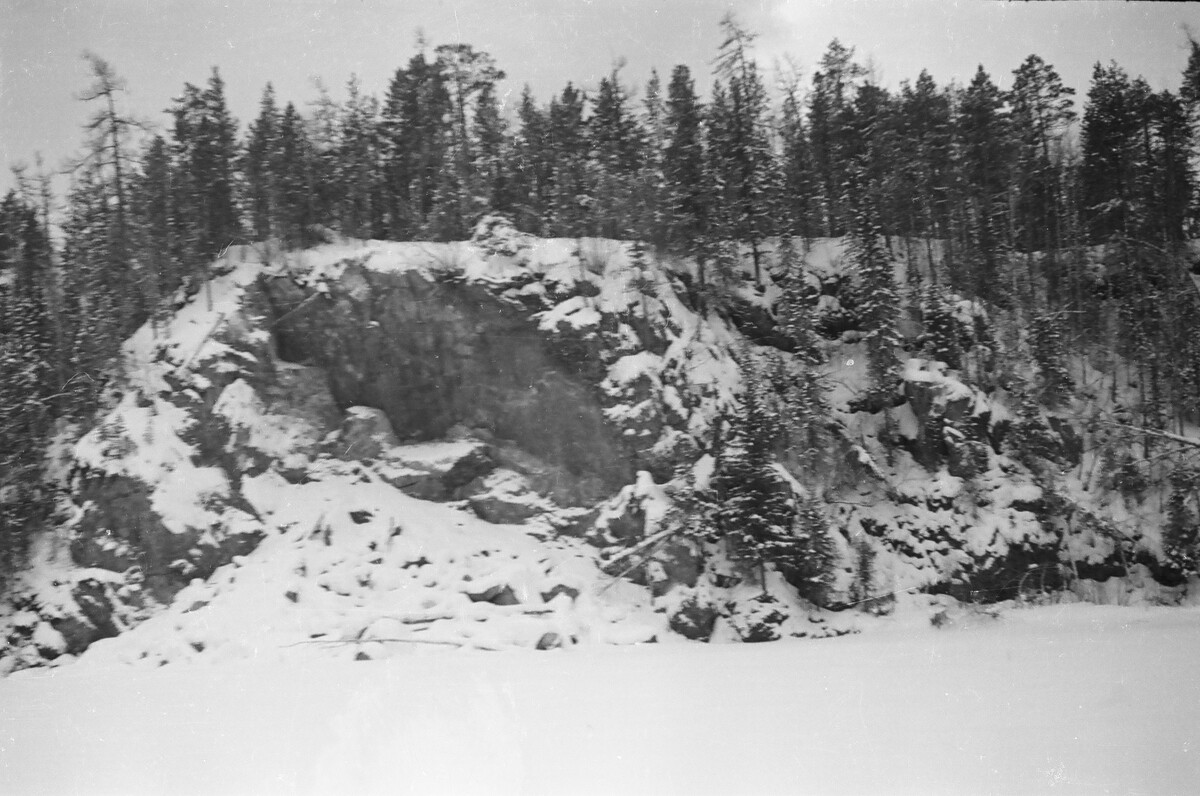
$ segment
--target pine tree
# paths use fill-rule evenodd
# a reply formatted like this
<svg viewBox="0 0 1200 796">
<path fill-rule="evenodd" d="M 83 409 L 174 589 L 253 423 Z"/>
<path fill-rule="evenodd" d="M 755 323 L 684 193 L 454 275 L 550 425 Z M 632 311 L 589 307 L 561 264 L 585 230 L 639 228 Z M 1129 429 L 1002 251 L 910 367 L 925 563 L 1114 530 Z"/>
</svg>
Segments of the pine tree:
<svg viewBox="0 0 1200 796">
<path fill-rule="evenodd" d="M 1165 90 L 1151 96 L 1149 103 L 1151 114 L 1151 140 L 1145 196 L 1147 205 L 1147 236 L 1166 247 L 1182 242 L 1192 211 L 1195 187 L 1191 157 L 1193 132 L 1185 104 L 1180 97 Z"/>
<path fill-rule="evenodd" d="M 1062 185 L 1063 180 L 1056 152 L 1076 115 L 1071 98 L 1076 91 L 1063 85 L 1057 72 L 1036 55 L 1030 55 L 1014 73 L 1014 84 L 1010 94 L 1012 107 L 1011 121 L 1016 143 L 1016 165 L 1017 205 L 1016 212 L 1017 244 L 1027 253 L 1043 250 L 1053 257 L 1062 240 L 1061 219 L 1063 211 Z M 1053 281 L 1057 271 L 1052 262 L 1048 275 Z M 1052 281 L 1051 298 L 1057 293 Z"/>
<path fill-rule="evenodd" d="M 466 237 L 475 220 L 488 210 L 478 178 L 477 144 L 472 135 L 476 99 L 482 92 L 494 90 L 495 83 L 505 77 L 505 73 L 497 68 L 492 57 L 464 43 L 437 46 L 435 66 L 440 75 L 449 112 L 440 131 L 445 143 L 442 159 L 439 163 L 432 216 L 427 222 L 427 232 L 436 239 L 460 239 Z"/>
<path fill-rule="evenodd" d="M 1106 68 L 1096 63 L 1082 122 L 1082 161 L 1079 175 L 1084 221 L 1089 226 L 1091 242 L 1101 242 L 1115 235 L 1130 237 L 1138 232 L 1143 214 L 1139 204 L 1138 176 L 1143 167 L 1144 150 L 1142 133 L 1147 112 L 1148 90 L 1131 80 L 1125 71 L 1114 63 Z"/>
</svg>

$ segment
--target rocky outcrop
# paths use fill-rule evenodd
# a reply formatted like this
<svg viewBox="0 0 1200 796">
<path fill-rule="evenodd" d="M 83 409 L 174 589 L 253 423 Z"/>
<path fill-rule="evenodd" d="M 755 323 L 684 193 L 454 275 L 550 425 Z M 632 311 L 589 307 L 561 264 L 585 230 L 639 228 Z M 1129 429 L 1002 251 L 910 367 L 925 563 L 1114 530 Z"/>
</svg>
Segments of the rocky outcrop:
<svg viewBox="0 0 1200 796">
<path fill-rule="evenodd" d="M 419 271 L 376 271 L 356 263 L 320 293 L 285 278 L 264 279 L 262 286 L 275 315 L 274 334 L 280 356 L 289 361 L 319 365 L 327 371 L 331 392 L 340 407 L 367 405 L 385 412 L 398 439 L 416 441 L 440 439 L 456 425 L 505 441 L 561 470 L 565 477 L 555 490 L 556 500 L 577 505 L 607 495 L 631 479 L 628 447 L 605 418 L 595 387 L 577 375 L 586 362 L 563 363 L 521 304 L 497 298 L 483 286 L 462 282 L 438 281 Z"/>
</svg>

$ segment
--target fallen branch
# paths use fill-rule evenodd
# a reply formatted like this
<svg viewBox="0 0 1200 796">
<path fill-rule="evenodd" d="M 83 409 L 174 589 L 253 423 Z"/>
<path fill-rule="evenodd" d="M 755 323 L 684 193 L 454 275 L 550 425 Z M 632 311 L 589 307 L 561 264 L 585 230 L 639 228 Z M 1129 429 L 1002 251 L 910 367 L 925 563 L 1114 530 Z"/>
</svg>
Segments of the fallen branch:
<svg viewBox="0 0 1200 796">
<path fill-rule="evenodd" d="M 270 325 L 271 328 L 275 327 L 286 318 L 302 309 L 308 304 L 323 294 L 316 292 L 301 301 L 298 305 L 274 320 Z"/>
<path fill-rule="evenodd" d="M 1197 439 L 1162 431 L 1134 426 L 1116 421 L 1111 421 L 1100 418 L 1094 418 L 1089 422 L 1094 422 L 1160 438 L 1200 448 L 1200 439 Z"/>
<path fill-rule="evenodd" d="M 621 552 L 608 561 L 603 564 L 602 568 L 606 573 L 611 574 L 611 570 L 616 564 L 649 548 L 679 532 L 682 529 L 667 529 L 654 534 L 635 545 Z"/>
</svg>

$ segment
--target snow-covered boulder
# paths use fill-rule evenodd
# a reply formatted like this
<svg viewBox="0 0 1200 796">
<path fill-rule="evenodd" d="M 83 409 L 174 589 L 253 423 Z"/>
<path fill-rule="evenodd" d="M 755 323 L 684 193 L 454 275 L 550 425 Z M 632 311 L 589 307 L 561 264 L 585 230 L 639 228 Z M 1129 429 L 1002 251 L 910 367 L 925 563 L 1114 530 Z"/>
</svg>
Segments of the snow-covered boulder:
<svg viewBox="0 0 1200 796">
<path fill-rule="evenodd" d="M 347 409 L 345 419 L 342 424 L 338 444 L 340 458 L 351 460 L 363 460 L 378 459 L 398 444 L 391 422 L 385 413 L 378 408 L 365 406 L 352 406 Z"/>
</svg>

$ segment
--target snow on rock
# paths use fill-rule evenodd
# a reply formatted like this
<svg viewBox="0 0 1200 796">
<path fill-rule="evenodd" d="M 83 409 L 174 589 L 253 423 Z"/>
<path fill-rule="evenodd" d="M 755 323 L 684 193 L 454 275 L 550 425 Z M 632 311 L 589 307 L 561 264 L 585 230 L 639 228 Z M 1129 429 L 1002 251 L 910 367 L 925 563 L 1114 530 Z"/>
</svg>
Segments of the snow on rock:
<svg viewBox="0 0 1200 796">
<path fill-rule="evenodd" d="M 455 508 L 414 499 L 381 482 L 363 476 L 367 471 L 355 464 L 331 461 L 315 481 L 293 485 L 271 472 L 247 478 L 242 492 L 269 531 L 258 547 L 179 592 L 171 606 L 118 637 L 93 644 L 76 665 L 84 668 L 116 662 L 156 666 L 166 662 L 338 656 L 379 658 L 405 653 L 410 645 L 445 645 L 486 648 L 535 647 L 550 632 L 567 644 L 622 638 L 627 642 L 647 641 L 665 633 L 665 620 L 653 613 L 647 594 L 609 588 L 590 547 L 575 540 L 542 540 L 519 528 L 485 522 Z"/>
<path fill-rule="evenodd" d="M 481 220 L 469 242 L 340 241 L 297 253 L 235 246 L 212 271 L 218 274 L 163 322 L 146 325 L 129 339 L 102 417 L 73 447 L 61 443 L 54 468 L 69 496 L 56 529 L 35 543 L 35 564 L 16 589 L 42 622 L 13 631 L 25 645 L 39 627 L 44 658 L 74 656 L 98 639 L 96 657 L 159 661 L 218 655 L 247 658 L 257 641 L 377 657 L 420 634 L 435 645 L 559 647 L 591 640 L 634 642 L 678 636 L 722 640 L 832 635 L 846 630 L 767 568 L 765 587 L 725 558 L 725 550 L 670 528 L 673 488 L 683 481 L 702 491 L 713 481 L 721 434 L 742 393 L 742 362 L 795 367 L 772 336 L 774 243 L 765 243 L 762 283 L 734 285 L 720 308 L 697 294 L 698 267 L 620 240 L 532 238 L 496 215 Z M 815 475 L 780 472 L 795 494 L 826 501 L 836 559 L 829 605 L 885 607 L 912 589 L 948 590 L 960 597 L 996 600 L 1069 561 L 1110 571 L 1122 555 L 1158 555 L 1161 512 L 1092 488 L 1074 468 L 1046 479 L 1005 445 L 1018 418 L 1012 395 L 939 363 L 913 357 L 897 365 L 895 389 L 881 401 L 867 369 L 867 347 L 843 287 L 853 282 L 842 240 L 804 241 L 804 268 L 823 293 L 814 309 L 828 362 L 821 367 L 831 408 L 823 465 Z M 964 327 L 993 323 L 981 306 L 960 302 L 954 309 Z M 1078 508 L 1066 528 L 1050 514 L 1056 500 Z M 1044 416 L 1047 433 L 1070 436 L 1060 418 Z M 924 253 L 896 267 L 928 269 Z M 8 608 L 0 610 L 0 627 L 17 627 Z"/>
</svg>

